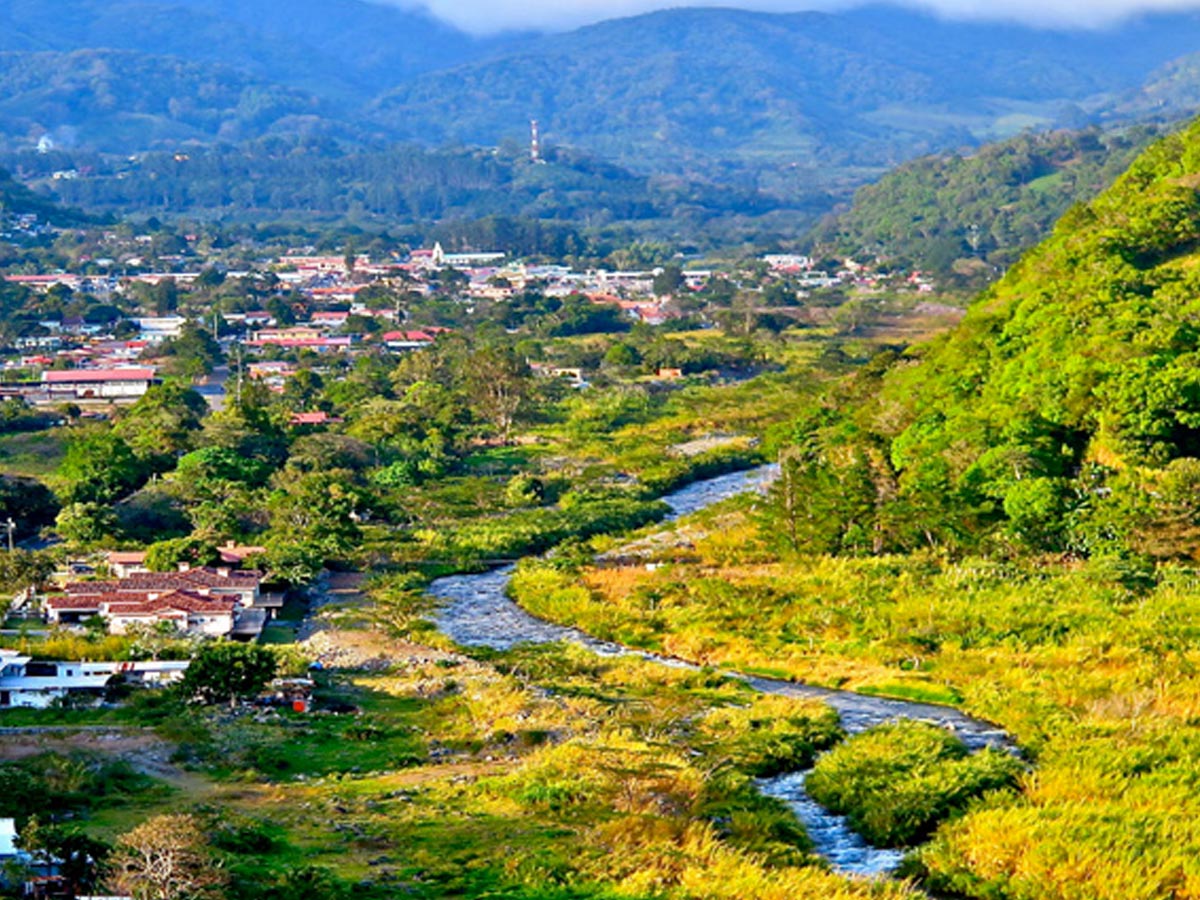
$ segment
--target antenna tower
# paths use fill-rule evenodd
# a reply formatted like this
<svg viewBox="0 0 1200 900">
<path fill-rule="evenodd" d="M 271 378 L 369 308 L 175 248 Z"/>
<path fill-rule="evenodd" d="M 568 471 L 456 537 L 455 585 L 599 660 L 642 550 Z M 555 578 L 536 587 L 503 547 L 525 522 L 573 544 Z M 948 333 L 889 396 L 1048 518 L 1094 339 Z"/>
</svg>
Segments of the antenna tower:
<svg viewBox="0 0 1200 900">
<path fill-rule="evenodd" d="M 540 128 L 538 120 L 535 119 L 531 121 L 531 161 L 536 164 L 542 162 L 541 153 Z"/>
</svg>

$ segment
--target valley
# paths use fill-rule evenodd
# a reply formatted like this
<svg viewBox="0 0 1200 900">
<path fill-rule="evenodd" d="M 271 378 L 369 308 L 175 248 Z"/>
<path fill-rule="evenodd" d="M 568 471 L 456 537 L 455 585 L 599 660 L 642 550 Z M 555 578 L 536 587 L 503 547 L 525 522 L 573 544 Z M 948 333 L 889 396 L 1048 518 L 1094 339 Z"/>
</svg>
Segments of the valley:
<svg viewBox="0 0 1200 900">
<path fill-rule="evenodd" d="M 0 897 L 152 900 L 903 900 L 1186 900 L 1200 896 L 1200 459 L 1200 125 L 1194 117 L 1197 11 L 1132 7 L 1115 26 L 1082 27 L 1007 7 L 955 17 L 877 5 L 831 10 L 661 9 L 547 31 L 552 12 L 517 3 L 440 19 L 424 6 L 345 0 L 0 0 L 0 866 Z"/>
</svg>

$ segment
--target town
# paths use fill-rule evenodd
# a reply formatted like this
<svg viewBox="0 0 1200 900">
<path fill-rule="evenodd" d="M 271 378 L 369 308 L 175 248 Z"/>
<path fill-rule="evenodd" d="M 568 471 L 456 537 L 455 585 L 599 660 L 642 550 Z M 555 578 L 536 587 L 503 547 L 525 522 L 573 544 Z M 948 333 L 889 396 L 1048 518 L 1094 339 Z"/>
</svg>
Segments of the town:
<svg viewBox="0 0 1200 900">
<path fill-rule="evenodd" d="M 794 254 L 769 254 L 746 264 L 701 268 L 675 260 L 641 270 L 573 269 L 566 265 L 527 262 L 500 252 L 445 252 L 442 246 L 394 253 L 322 255 L 310 248 L 253 260 L 253 268 L 223 271 L 220 252 L 209 259 L 192 233 L 177 240 L 187 252 L 149 255 L 155 236 L 67 231 L 66 237 L 95 243 L 112 257 L 79 254 L 72 270 L 31 274 L 9 271 L 2 276 L 9 285 L 39 297 L 45 315 L 8 329 L 0 395 L 44 408 L 77 403 L 90 410 L 137 401 L 166 371 L 182 374 L 158 353 L 191 329 L 213 338 L 226 358 L 237 363 L 214 374 L 210 362 L 192 374 L 210 402 L 220 403 L 230 380 L 256 379 L 277 391 L 297 372 L 299 358 L 334 357 L 344 362 L 364 353 L 411 351 L 432 345 L 439 335 L 484 318 L 499 307 L 512 310 L 538 303 L 553 309 L 580 303 L 594 308 L 575 315 L 656 326 L 710 322 L 721 306 L 747 305 L 754 319 L 778 315 L 782 324 L 817 320 L 850 295 L 869 298 L 891 288 L 921 296 L 934 294 L 935 286 L 919 274 L 882 273 L 855 260 L 830 260 L 836 270 L 817 270 L 813 258 Z M 65 235 L 26 216 L 18 224 L 26 236 Z M 536 371 L 563 375 L 563 368 L 530 359 Z M 448 301 L 432 314 L 429 299 Z M 802 305 L 812 292 L 826 300 Z"/>
</svg>

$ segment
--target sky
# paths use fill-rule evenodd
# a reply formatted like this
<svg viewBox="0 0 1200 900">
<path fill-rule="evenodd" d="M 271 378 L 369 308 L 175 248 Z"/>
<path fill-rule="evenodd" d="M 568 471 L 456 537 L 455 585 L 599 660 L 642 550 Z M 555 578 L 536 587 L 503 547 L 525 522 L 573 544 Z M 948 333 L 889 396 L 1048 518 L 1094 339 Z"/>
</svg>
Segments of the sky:
<svg viewBox="0 0 1200 900">
<path fill-rule="evenodd" d="M 531 30 L 555 30 L 575 27 L 597 21 L 677 6 L 725 6 L 773 12 L 791 12 L 809 9 L 835 9 L 855 5 L 850 0 L 665 0 L 500 0 L 377 0 L 410 7 L 422 4 L 439 17 L 467 31 L 485 33 L 508 29 Z M 898 0 L 905 5 L 958 19 L 1018 21 L 1039 26 L 1092 28 L 1118 25 L 1123 20 L 1141 13 L 1200 9 L 1200 0 Z"/>
</svg>

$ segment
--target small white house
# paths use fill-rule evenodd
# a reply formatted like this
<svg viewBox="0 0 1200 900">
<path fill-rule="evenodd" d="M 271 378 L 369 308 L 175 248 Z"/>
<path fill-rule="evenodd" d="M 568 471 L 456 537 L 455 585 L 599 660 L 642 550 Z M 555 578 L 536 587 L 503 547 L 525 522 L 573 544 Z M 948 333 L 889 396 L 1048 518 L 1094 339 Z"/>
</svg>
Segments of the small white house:
<svg viewBox="0 0 1200 900">
<path fill-rule="evenodd" d="M 185 317 L 173 316 L 165 316 L 161 317 L 148 317 L 138 318 L 133 320 L 138 326 L 141 339 L 153 343 L 159 343 L 166 340 L 180 337 L 184 326 L 188 321 Z"/>
</svg>

